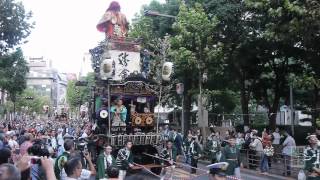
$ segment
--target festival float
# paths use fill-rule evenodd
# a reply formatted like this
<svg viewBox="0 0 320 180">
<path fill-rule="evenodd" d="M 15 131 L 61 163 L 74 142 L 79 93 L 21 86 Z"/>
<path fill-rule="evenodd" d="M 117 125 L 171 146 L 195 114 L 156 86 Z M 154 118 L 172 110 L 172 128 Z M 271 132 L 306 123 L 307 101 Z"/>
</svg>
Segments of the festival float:
<svg viewBox="0 0 320 180">
<path fill-rule="evenodd" d="M 120 5 L 116 2 L 112 2 L 97 25 L 97 30 L 105 34 L 105 39 L 96 47 L 90 50 L 92 57 L 92 65 L 96 76 L 93 96 L 94 105 L 92 105 L 93 109 L 93 118 L 97 126 L 94 132 L 99 149 L 99 144 L 107 143 L 111 145 L 117 150 L 124 146 L 127 140 L 131 140 L 134 145 L 132 149 L 134 156 L 134 162 L 149 168 L 154 172 L 160 173 L 161 169 L 159 161 L 150 156 L 158 154 L 157 146 L 160 144 L 160 135 L 158 132 L 159 122 L 154 113 L 154 109 L 161 96 L 161 90 L 160 83 L 148 78 L 150 56 L 147 50 L 142 50 L 138 39 L 127 38 L 129 24 L 125 15 L 120 12 Z M 172 63 L 167 62 L 163 63 L 161 76 L 163 81 L 168 81 L 172 72 Z M 136 167 L 132 169 L 140 169 L 140 167 Z M 97 155 L 99 150 L 95 149 Z"/>
</svg>

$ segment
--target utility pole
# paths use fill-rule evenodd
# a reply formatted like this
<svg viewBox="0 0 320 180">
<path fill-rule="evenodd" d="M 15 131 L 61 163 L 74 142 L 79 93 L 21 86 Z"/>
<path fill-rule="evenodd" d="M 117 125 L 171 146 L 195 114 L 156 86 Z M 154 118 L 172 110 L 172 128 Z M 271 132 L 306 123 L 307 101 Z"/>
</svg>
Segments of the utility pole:
<svg viewBox="0 0 320 180">
<path fill-rule="evenodd" d="M 291 117 L 291 128 L 292 136 L 294 136 L 294 115 L 293 100 L 293 86 L 291 82 L 290 87 L 290 103 Z"/>
</svg>

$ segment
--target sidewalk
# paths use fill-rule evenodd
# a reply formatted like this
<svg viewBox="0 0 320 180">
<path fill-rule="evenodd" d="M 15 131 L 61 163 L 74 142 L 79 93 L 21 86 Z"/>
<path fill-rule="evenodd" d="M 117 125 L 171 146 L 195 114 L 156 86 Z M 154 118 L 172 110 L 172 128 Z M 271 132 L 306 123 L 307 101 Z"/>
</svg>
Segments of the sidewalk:
<svg viewBox="0 0 320 180">
<path fill-rule="evenodd" d="M 241 172 L 252 175 L 258 176 L 262 176 L 267 177 L 271 179 L 284 180 L 292 180 L 297 179 L 292 177 L 287 177 L 274 174 L 263 175 L 259 174 L 259 172 L 258 171 L 245 168 L 241 168 Z M 198 162 L 203 164 L 205 165 L 209 165 L 210 163 L 209 161 L 203 160 L 199 160 Z"/>
</svg>

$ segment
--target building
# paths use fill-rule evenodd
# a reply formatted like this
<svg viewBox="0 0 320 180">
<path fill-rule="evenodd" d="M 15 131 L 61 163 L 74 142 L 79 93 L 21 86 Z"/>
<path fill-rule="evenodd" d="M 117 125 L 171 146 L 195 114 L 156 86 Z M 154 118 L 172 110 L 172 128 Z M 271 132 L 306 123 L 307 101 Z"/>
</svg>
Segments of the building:
<svg viewBox="0 0 320 180">
<path fill-rule="evenodd" d="M 65 99 L 66 91 L 66 78 L 59 74 L 57 70 L 53 68 L 52 69 L 51 61 L 42 57 L 30 57 L 29 56 L 28 61 L 29 72 L 27 76 L 27 87 L 33 89 L 41 96 L 47 96 L 50 100 L 50 106 L 54 107 L 54 108 L 58 106 L 60 100 Z M 65 97 L 60 97 L 63 96 Z"/>
</svg>

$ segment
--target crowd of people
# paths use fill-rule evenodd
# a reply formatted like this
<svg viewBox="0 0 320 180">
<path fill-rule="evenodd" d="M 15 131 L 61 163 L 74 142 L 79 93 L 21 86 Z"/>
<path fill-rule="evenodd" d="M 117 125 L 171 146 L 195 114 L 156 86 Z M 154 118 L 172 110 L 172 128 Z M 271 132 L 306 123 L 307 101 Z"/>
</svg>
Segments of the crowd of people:
<svg viewBox="0 0 320 180">
<path fill-rule="evenodd" d="M 240 168 L 244 166 L 242 157 L 240 151 L 247 152 L 249 161 L 248 168 L 258 170 L 262 175 L 267 175 L 272 164 L 279 163 L 281 160 L 286 166 L 283 175 L 287 176 L 291 176 L 291 166 L 292 158 L 295 154 L 296 144 L 294 139 L 287 131 L 276 128 L 272 133 L 268 129 L 264 129 L 261 133 L 257 130 L 251 129 L 245 132 L 237 132 L 229 130 L 222 132 L 215 132 L 212 127 L 210 134 L 205 141 L 201 134 L 200 130 L 190 131 L 185 136 L 178 132 L 173 128 L 170 129 L 169 126 L 165 126 L 162 130 L 162 138 L 168 142 L 167 147 L 164 149 L 166 153 L 169 146 L 170 148 L 172 142 L 175 149 L 172 157 L 175 161 L 180 156 L 185 157 L 187 163 L 192 167 L 191 172 L 192 174 L 196 173 L 198 159 L 203 156 L 211 162 L 212 164 L 222 162 L 227 162 L 228 166 L 226 170 L 227 175 L 236 177 L 240 179 L 241 177 Z"/>
<path fill-rule="evenodd" d="M 88 142 L 83 146 L 83 141 L 93 136 L 92 132 L 94 124 L 87 121 L 71 120 L 67 123 L 44 121 L 20 122 L 0 123 L 0 180 L 33 179 L 31 180 L 52 179 L 72 180 L 77 179 L 129 179 L 128 170 L 135 167 L 131 150 L 133 142 L 127 141 L 122 149 L 115 153 L 113 147 L 109 144 L 104 142 L 100 143 L 100 148 L 95 153 L 89 149 Z M 240 169 L 244 166 L 241 151 L 249 151 L 249 163 L 245 163 L 249 168 L 260 171 L 264 175 L 268 174 L 270 167 L 278 163 L 286 164 L 283 175 L 290 176 L 292 172 L 292 159 L 295 154 L 296 145 L 295 140 L 287 131 L 277 129 L 271 133 L 267 128 L 260 132 L 258 130 L 252 129 L 242 133 L 229 130 L 222 132 L 214 131 L 213 127 L 208 137 L 203 137 L 200 130 L 190 130 L 184 135 L 176 129 L 167 125 L 160 129 L 161 139 L 158 149 L 159 155 L 155 155 L 161 160 L 161 179 L 172 179 L 176 167 L 184 166 L 190 169 L 190 173 L 196 175 L 198 169 L 198 161 L 202 159 L 209 160 L 211 164 L 209 168 L 213 175 L 221 177 L 231 176 L 241 179 Z M 305 149 L 305 160 L 307 176 L 319 178 L 320 153 L 318 136 L 311 134 L 307 139 L 310 145 Z M 95 158 L 92 153 L 98 154 Z"/>
</svg>

